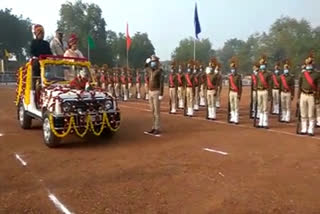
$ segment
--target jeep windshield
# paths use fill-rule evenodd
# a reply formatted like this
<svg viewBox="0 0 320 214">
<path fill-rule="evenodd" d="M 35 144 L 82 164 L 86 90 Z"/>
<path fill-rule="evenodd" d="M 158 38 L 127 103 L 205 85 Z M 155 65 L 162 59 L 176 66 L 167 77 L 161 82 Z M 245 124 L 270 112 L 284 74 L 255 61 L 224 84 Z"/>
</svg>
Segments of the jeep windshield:
<svg viewBox="0 0 320 214">
<path fill-rule="evenodd" d="M 81 72 L 85 72 L 88 79 L 90 81 L 92 80 L 90 71 L 89 71 L 88 67 L 84 66 L 74 65 L 64 65 L 46 64 L 44 70 L 44 76 L 47 82 L 63 82 L 67 81 L 67 82 L 71 81 Z"/>
</svg>

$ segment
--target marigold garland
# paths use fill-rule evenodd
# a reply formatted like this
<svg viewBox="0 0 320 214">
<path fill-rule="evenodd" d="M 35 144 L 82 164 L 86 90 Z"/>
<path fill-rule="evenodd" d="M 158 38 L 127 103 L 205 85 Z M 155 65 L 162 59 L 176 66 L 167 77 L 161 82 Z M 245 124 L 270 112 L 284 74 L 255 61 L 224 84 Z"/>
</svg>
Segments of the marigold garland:
<svg viewBox="0 0 320 214">
<path fill-rule="evenodd" d="M 76 126 L 74 116 L 71 116 L 69 122 L 67 130 L 61 134 L 56 131 L 54 126 L 52 113 L 51 115 L 50 113 L 49 120 L 50 124 L 50 128 L 54 135 L 58 137 L 62 138 L 68 135 L 72 129 L 73 129 L 78 136 L 83 137 L 86 135 L 89 130 L 94 134 L 94 135 L 99 136 L 101 135 L 105 127 L 106 124 L 112 132 L 115 132 L 119 130 L 120 126 L 116 127 L 118 128 L 113 128 L 111 125 L 106 113 L 103 114 L 102 124 L 100 125 L 100 129 L 98 132 L 94 129 L 94 125 L 90 115 L 87 115 L 86 120 L 86 125 L 85 129 L 81 134 L 79 131 Z"/>
</svg>

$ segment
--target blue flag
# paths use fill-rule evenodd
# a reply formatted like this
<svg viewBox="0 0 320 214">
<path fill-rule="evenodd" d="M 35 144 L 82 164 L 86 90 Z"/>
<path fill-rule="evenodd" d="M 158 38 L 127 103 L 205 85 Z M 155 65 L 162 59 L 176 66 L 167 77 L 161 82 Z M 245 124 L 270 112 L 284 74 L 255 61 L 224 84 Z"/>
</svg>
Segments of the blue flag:
<svg viewBox="0 0 320 214">
<path fill-rule="evenodd" d="M 197 4 L 195 4 L 194 20 L 195 30 L 195 35 L 197 39 L 199 39 L 198 36 L 199 33 L 201 33 L 201 28 L 199 20 L 197 8 Z"/>
</svg>

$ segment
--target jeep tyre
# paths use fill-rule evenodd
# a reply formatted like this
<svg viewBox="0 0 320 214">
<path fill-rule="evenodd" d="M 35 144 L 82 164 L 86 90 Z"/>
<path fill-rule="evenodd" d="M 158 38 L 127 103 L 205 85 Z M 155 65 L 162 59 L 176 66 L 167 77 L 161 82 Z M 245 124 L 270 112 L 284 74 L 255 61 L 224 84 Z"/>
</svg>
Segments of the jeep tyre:
<svg viewBox="0 0 320 214">
<path fill-rule="evenodd" d="M 50 125 L 50 121 L 49 114 L 47 113 L 45 113 L 43 119 L 43 137 L 45 145 L 51 148 L 57 147 L 60 144 L 61 138 L 57 137 L 52 131 Z"/>
<path fill-rule="evenodd" d="M 21 128 L 26 129 L 30 129 L 32 124 L 32 117 L 31 117 L 28 115 L 27 115 L 23 105 L 24 104 L 20 102 L 18 109 L 17 116 L 18 114 L 18 118 Z"/>
</svg>

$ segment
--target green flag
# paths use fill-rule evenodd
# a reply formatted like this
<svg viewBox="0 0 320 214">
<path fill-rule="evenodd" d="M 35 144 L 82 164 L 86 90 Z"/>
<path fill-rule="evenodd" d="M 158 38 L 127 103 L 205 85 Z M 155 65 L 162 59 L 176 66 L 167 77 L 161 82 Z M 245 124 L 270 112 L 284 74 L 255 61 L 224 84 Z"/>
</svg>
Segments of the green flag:
<svg viewBox="0 0 320 214">
<path fill-rule="evenodd" d="M 95 47 L 95 43 L 92 37 L 90 36 L 88 36 L 88 45 L 90 49 L 94 49 Z"/>
</svg>

